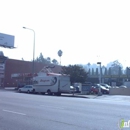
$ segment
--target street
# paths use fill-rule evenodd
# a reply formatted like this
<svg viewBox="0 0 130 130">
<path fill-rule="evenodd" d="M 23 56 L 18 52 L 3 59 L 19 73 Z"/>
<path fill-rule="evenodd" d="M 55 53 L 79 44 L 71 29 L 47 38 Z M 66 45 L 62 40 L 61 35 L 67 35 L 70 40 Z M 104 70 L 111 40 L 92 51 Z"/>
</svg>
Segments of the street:
<svg viewBox="0 0 130 130">
<path fill-rule="evenodd" d="M 55 96 L 50 96 L 34 94 L 18 93 L 11 91 L 4 91 L 0 90 L 0 130 L 119 130 L 118 125 L 119 120 L 121 119 L 130 120 L 130 99 L 128 96 L 128 100 L 115 100 L 111 98 L 110 99 L 101 97 L 93 99 L 83 98 L 68 97 L 60 96 L 61 97 Z"/>
</svg>

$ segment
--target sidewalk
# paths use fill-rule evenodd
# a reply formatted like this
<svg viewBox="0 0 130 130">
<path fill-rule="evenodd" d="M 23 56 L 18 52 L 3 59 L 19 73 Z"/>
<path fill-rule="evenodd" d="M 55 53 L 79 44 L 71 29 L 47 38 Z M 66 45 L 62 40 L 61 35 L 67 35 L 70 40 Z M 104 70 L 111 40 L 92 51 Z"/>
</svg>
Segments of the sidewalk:
<svg viewBox="0 0 130 130">
<path fill-rule="evenodd" d="M 15 90 L 15 87 L 6 87 L 3 89 L 8 90 Z"/>
<path fill-rule="evenodd" d="M 0 90 L 4 90 L 15 91 L 15 87 L 0 87 Z"/>
<path fill-rule="evenodd" d="M 74 97 L 85 98 L 93 99 L 98 97 L 98 95 L 84 95 L 75 93 L 74 95 L 72 94 L 64 94 L 66 93 L 62 94 L 62 96 L 70 97 Z"/>
<path fill-rule="evenodd" d="M 80 93 L 75 93 L 74 96 L 71 92 L 71 94 L 67 93 L 64 93 L 60 96 L 73 97 L 86 98 L 93 99 L 99 97 L 98 95 L 84 95 Z M 0 86 L 0 89 L 12 91 L 15 91 L 15 87 L 9 87 L 1 88 Z M 100 95 L 100 97 L 101 97 L 101 96 Z"/>
<path fill-rule="evenodd" d="M 84 97 L 93 99 L 98 97 L 98 95 L 94 94 L 96 95 L 89 95 L 85 94 L 87 95 L 80 94 L 76 94 L 76 93 L 73 95 L 80 97 Z"/>
</svg>

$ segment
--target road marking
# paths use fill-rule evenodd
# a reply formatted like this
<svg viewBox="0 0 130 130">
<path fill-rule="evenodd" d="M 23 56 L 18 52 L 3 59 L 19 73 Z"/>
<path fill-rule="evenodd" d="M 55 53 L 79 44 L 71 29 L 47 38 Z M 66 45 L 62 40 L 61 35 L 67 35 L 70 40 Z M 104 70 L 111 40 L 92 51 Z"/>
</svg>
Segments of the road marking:
<svg viewBox="0 0 130 130">
<path fill-rule="evenodd" d="M 18 112 L 7 110 L 3 109 L 4 112 L 8 112 L 21 115 L 26 115 L 26 114 Z"/>
<path fill-rule="evenodd" d="M 66 108 L 60 107 L 49 106 L 43 105 L 39 105 L 42 106 L 47 107 L 55 109 L 64 109 Z"/>
</svg>

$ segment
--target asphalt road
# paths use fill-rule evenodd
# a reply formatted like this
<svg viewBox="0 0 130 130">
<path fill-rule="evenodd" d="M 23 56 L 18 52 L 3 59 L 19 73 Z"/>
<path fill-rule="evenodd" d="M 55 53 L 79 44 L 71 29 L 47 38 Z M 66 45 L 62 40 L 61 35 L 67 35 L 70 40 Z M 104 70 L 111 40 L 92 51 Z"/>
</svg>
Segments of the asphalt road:
<svg viewBox="0 0 130 130">
<path fill-rule="evenodd" d="M 119 130 L 118 125 L 119 120 L 123 118 L 126 120 L 130 120 L 130 100 L 114 100 L 113 97 L 109 98 L 104 98 L 102 97 L 94 99 L 82 98 L 67 97 L 63 97 L 39 95 L 28 94 L 20 93 L 16 93 L 8 91 L 4 91 L 0 90 L 0 130 Z"/>
</svg>

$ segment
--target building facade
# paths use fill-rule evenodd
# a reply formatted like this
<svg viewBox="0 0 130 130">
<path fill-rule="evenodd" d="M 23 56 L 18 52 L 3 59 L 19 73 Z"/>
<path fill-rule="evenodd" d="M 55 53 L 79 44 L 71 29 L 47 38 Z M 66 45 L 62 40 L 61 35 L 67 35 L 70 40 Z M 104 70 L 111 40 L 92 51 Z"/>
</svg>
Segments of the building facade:
<svg viewBox="0 0 130 130">
<path fill-rule="evenodd" d="M 3 77 L 1 73 L 0 80 L 0 86 L 3 87 L 17 87 L 19 82 L 23 82 L 20 80 L 24 80 L 22 79 L 25 78 L 26 73 L 27 74 L 32 74 L 33 70 L 32 72 L 32 67 L 33 63 L 30 61 L 17 60 L 13 59 L 7 59 L 4 63 L 0 64 L 0 69 L 2 66 L 3 71 L 2 69 Z M 34 65 L 34 72 L 37 73 L 41 70 L 42 70 L 44 66 L 53 66 L 55 65 L 53 64 L 46 64 L 39 62 L 35 62 Z M 52 71 L 56 73 L 60 73 L 61 71 L 61 66 L 57 65 L 56 64 L 54 68 L 52 68 Z M 16 78 L 16 75 L 20 75 L 22 76 L 18 78 L 17 76 Z"/>
</svg>

